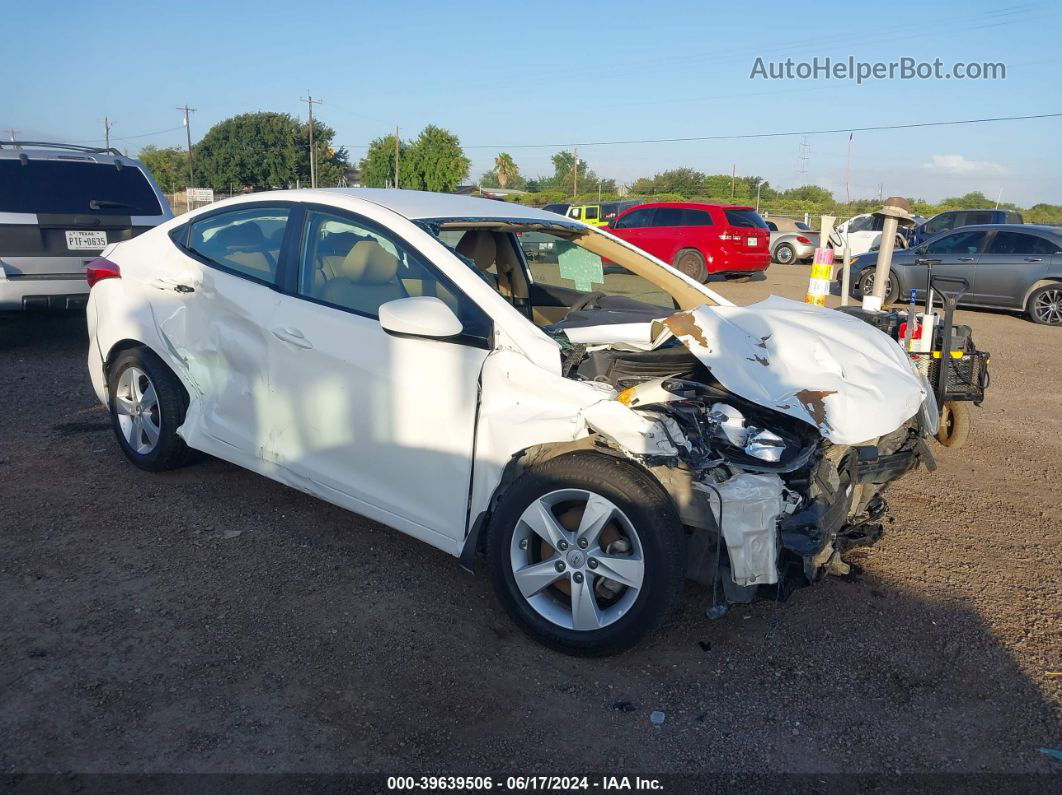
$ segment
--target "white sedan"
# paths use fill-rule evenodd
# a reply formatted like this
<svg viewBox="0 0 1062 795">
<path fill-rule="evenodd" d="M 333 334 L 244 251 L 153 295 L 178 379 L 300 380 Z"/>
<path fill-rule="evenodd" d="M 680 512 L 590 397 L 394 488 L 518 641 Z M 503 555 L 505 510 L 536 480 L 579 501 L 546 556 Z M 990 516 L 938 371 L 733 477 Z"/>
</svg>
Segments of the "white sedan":
<svg viewBox="0 0 1062 795">
<path fill-rule="evenodd" d="M 89 267 L 89 369 L 97 396 L 110 409 L 118 445 L 141 469 L 162 470 L 189 463 L 202 450 L 390 526 L 457 556 L 470 569 L 486 556 L 498 596 L 517 624 L 540 641 L 568 653 L 605 654 L 628 648 L 659 626 L 675 608 L 685 577 L 709 585 L 713 607 L 787 594 L 790 588 L 845 569 L 842 552 L 880 536 L 884 487 L 929 456 L 923 440 L 936 413 L 926 389 L 895 341 L 854 317 L 777 298 L 741 308 L 621 240 L 552 213 L 484 199 L 400 190 L 287 190 L 246 196 L 190 212 L 134 239 L 110 246 Z M 530 264 L 519 242 L 522 232 L 552 241 Z"/>
</svg>

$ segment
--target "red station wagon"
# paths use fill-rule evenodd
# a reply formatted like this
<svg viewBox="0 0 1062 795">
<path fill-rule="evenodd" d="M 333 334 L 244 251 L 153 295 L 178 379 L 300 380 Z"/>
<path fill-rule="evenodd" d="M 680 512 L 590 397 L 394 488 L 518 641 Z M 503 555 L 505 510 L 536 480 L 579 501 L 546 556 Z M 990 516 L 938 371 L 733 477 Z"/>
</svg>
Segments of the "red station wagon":
<svg viewBox="0 0 1062 795">
<path fill-rule="evenodd" d="M 700 282 L 704 282 L 710 274 L 742 274 L 765 271 L 770 263 L 769 228 L 753 207 L 695 203 L 650 203 L 636 206 L 620 214 L 608 224 L 607 231 L 671 265 L 681 272 Z"/>
</svg>

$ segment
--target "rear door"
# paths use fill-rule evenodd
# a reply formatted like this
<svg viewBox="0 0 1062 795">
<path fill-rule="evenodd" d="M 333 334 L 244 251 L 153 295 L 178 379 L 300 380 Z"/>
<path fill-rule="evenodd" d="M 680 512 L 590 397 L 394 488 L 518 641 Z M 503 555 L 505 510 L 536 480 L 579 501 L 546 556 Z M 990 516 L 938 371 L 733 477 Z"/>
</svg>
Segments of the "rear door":
<svg viewBox="0 0 1062 795">
<path fill-rule="evenodd" d="M 239 206 L 198 217 L 171 233 L 175 245 L 171 261 L 145 263 L 143 291 L 165 340 L 173 367 L 182 370 L 199 397 L 192 404 L 182 433 L 192 447 L 253 467 L 269 447 L 267 418 L 270 412 L 268 385 L 269 328 L 280 301 L 278 289 L 281 254 L 292 206 L 281 203 Z"/>
<path fill-rule="evenodd" d="M 152 227 L 171 215 L 144 172 L 136 166 L 97 162 L 95 158 L 83 155 L 38 156 L 28 152 L 24 159 L 0 158 L 0 254 L 8 278 L 56 277 L 83 278 L 85 264 L 100 253 L 108 244 L 126 240 Z"/>
<path fill-rule="evenodd" d="M 977 265 L 971 298 L 977 302 L 1004 307 L 1021 307 L 1025 293 L 1047 270 L 1058 248 L 1050 239 L 1029 233 L 1006 230 L 998 230 L 993 233 Z"/>
</svg>

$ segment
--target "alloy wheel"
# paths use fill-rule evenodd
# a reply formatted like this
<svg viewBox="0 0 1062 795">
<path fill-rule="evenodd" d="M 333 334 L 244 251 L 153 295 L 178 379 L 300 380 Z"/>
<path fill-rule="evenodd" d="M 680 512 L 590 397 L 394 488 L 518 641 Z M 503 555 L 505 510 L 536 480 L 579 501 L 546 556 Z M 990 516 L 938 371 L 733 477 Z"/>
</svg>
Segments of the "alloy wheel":
<svg viewBox="0 0 1062 795">
<path fill-rule="evenodd" d="M 545 619 L 562 628 L 580 631 L 594 631 L 610 625 L 626 614 L 637 598 L 645 575 L 645 563 L 640 539 L 630 519 L 616 504 L 596 493 L 581 489 L 564 489 L 550 492 L 533 501 L 521 515 L 510 544 L 510 563 L 517 588 L 529 606 Z"/>
<path fill-rule="evenodd" d="M 1053 288 L 1040 292 L 1033 304 L 1033 312 L 1039 322 L 1051 325 L 1062 324 L 1062 288 Z"/>
<path fill-rule="evenodd" d="M 141 369 L 135 366 L 130 366 L 123 371 L 119 377 L 115 393 L 115 405 L 119 426 L 126 442 L 137 453 L 143 455 L 150 453 L 158 443 L 161 431 L 161 416 L 158 398 L 155 388 L 147 374 Z"/>
</svg>

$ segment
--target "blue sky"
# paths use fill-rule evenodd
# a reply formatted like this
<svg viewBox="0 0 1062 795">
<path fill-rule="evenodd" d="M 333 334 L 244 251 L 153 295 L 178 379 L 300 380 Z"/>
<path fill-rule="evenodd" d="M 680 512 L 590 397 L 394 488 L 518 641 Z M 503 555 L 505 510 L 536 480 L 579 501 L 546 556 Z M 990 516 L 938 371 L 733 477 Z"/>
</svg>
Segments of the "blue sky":
<svg viewBox="0 0 1062 795">
<path fill-rule="evenodd" d="M 946 2 L 896 6 L 903 11 L 883 20 L 873 4 L 646 2 L 388 3 L 232 1 L 54 3 L 42 1 L 8 5 L 2 30 L 6 78 L 0 85 L 0 130 L 17 129 L 20 136 L 79 142 L 100 141 L 104 115 L 111 117 L 113 142 L 135 154 L 143 144 L 184 145 L 177 105 L 191 104 L 193 139 L 227 116 L 258 109 L 305 115 L 307 90 L 324 101 L 314 109 L 358 159 L 368 141 L 400 124 L 405 138 L 432 122 L 458 133 L 478 177 L 502 148 L 512 154 L 526 176 L 549 173 L 553 147 L 526 148 L 520 145 L 741 134 L 1060 112 L 1062 6 L 1054 2 Z M 855 134 L 852 147 L 851 195 L 899 194 L 932 200 L 977 189 L 1026 206 L 1039 201 L 1062 203 L 1061 118 Z M 799 136 L 763 139 L 582 147 L 580 153 L 598 173 L 622 182 L 672 167 L 689 166 L 711 173 L 757 174 L 783 189 L 800 183 Z M 921 61 L 1002 61 L 1007 67 L 1006 81 L 925 81 L 749 80 L 754 60 L 849 58 L 890 62 L 907 55 Z M 847 133 L 808 136 L 807 178 L 844 199 Z"/>
</svg>

